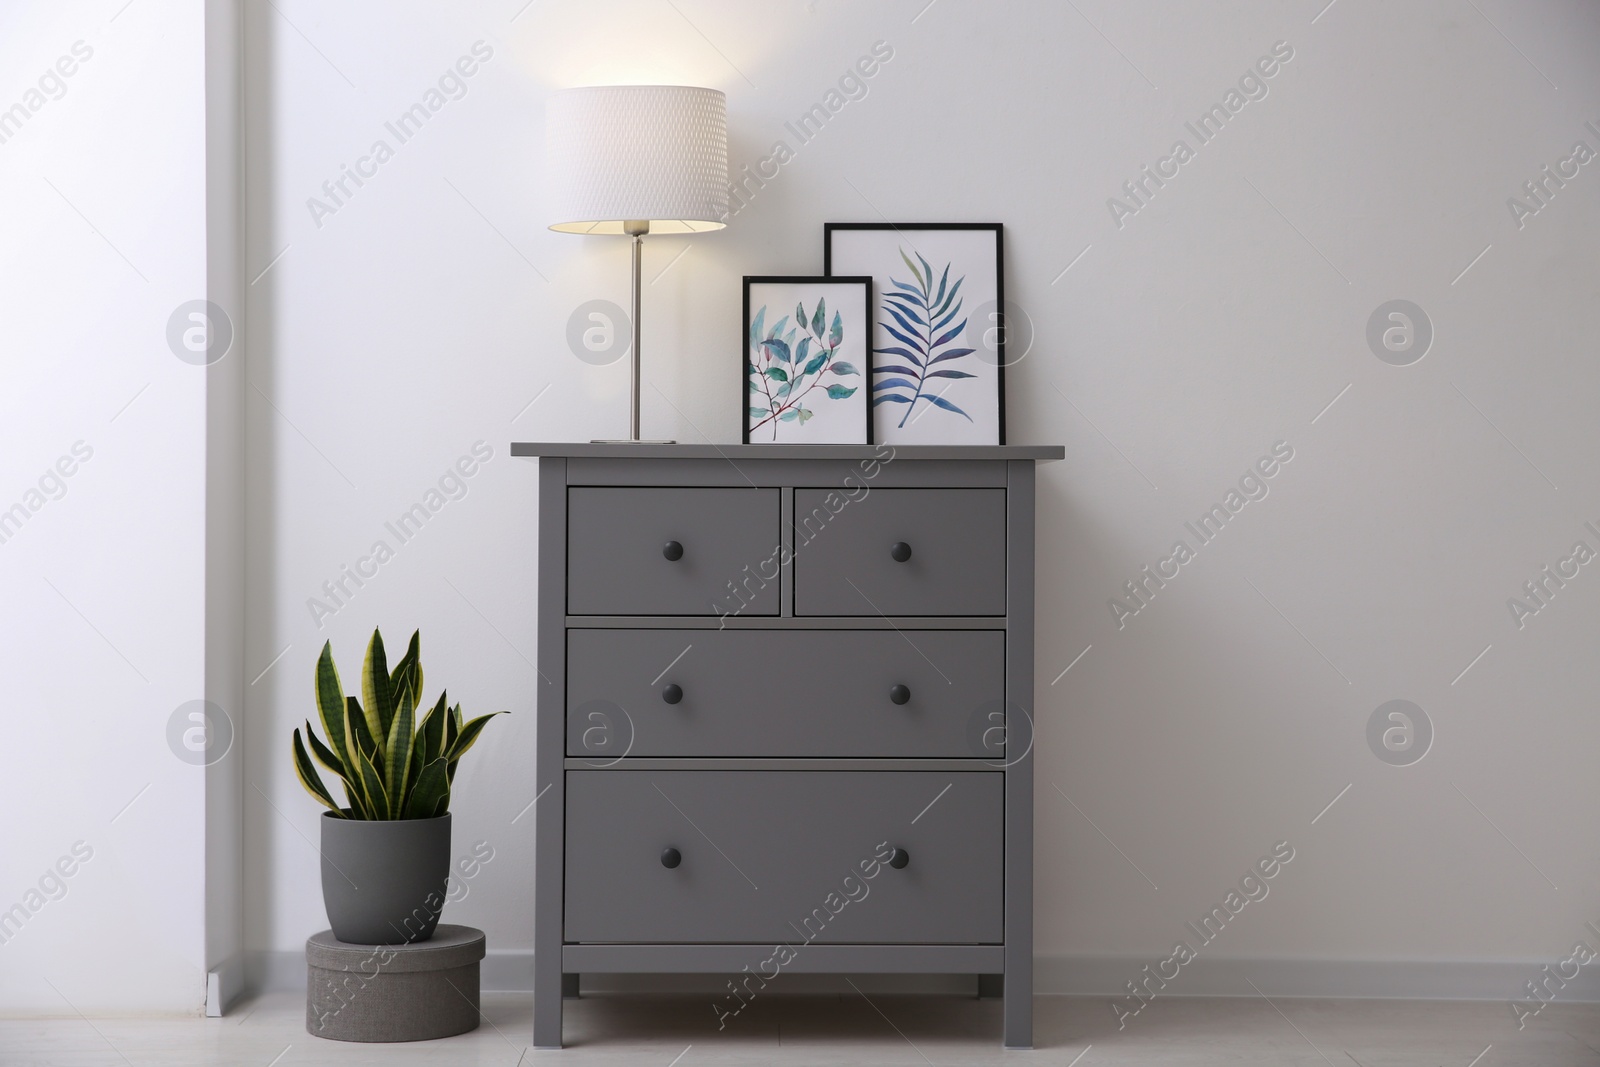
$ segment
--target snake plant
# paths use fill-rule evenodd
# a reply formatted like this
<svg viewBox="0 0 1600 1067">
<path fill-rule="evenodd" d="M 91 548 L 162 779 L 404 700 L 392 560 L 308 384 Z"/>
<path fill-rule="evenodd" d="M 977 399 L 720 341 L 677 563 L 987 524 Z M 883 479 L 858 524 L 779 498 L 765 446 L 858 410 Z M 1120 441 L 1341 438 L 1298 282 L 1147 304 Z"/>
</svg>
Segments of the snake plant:
<svg viewBox="0 0 1600 1067">
<path fill-rule="evenodd" d="M 359 820 L 429 819 L 447 813 L 456 764 L 497 712 L 463 722 L 460 704 L 449 706 L 442 690 L 436 704 L 417 721 L 423 678 L 419 647 L 420 632 L 413 632 L 407 652 L 390 672 L 380 632 L 375 629 L 365 655 L 361 698 L 345 695 L 328 641 L 324 646 L 315 669 L 316 704 L 328 741 L 324 743 L 305 722 L 306 739 L 317 762 L 342 779 L 348 805 L 339 805 L 324 785 L 297 727 L 293 733 L 294 766 L 301 782 L 316 799 L 340 817 Z"/>
</svg>

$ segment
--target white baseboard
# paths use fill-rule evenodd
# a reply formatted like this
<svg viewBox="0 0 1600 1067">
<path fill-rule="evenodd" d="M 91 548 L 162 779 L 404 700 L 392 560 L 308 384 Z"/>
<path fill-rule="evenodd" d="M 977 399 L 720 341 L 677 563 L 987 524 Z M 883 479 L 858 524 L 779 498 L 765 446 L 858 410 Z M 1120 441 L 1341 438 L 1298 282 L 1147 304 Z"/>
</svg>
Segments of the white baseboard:
<svg viewBox="0 0 1600 1067">
<path fill-rule="evenodd" d="M 697 994 L 723 995 L 729 975 L 705 974 L 664 975 L 646 974 L 585 974 L 581 980 L 584 993 Z M 968 975 L 854 974 L 850 978 L 866 993 L 971 994 L 975 989 L 975 977 Z M 304 951 L 253 951 L 250 971 L 252 992 L 305 991 L 307 977 Z M 489 950 L 480 968 L 480 989 L 484 992 L 533 992 L 533 950 Z M 791 994 L 837 994 L 847 988 L 834 976 L 818 974 L 790 974 L 782 976 L 781 991 Z M 769 987 L 775 992 L 781 987 L 776 982 Z"/>
<path fill-rule="evenodd" d="M 304 949 L 296 950 L 253 950 L 248 954 L 247 985 L 252 993 L 291 991 L 303 992 L 307 987 L 307 968 Z"/>
<path fill-rule="evenodd" d="M 484 991 L 507 992 L 532 992 L 534 952 L 530 949 L 490 950 L 480 967 L 480 989 Z"/>
<path fill-rule="evenodd" d="M 1524 983 L 1542 978 L 1541 968 L 1556 961 L 1479 961 L 1232 959 L 1200 958 L 1182 967 L 1177 976 L 1158 991 L 1161 996 L 1257 996 L 1251 982 L 1268 996 L 1295 998 L 1349 998 L 1508 1001 L 1529 997 Z M 1126 983 L 1144 981 L 1147 964 L 1155 974 L 1157 957 L 1040 957 L 1035 958 L 1036 993 L 1116 998 L 1129 995 Z M 1585 969 L 1556 993 L 1556 1001 L 1575 1003 L 1600 1003 L 1600 974 Z"/>
<path fill-rule="evenodd" d="M 246 953 L 236 953 L 207 973 L 207 992 L 205 1006 L 206 1017 L 221 1017 L 245 990 L 248 984 Z"/>
<path fill-rule="evenodd" d="M 1272 997 L 1464 1000 L 1519 1000 L 1529 996 L 1524 983 L 1539 979 L 1547 961 L 1412 961 L 1253 959 L 1200 959 L 1187 964 L 1160 992 L 1160 996 L 1256 996 L 1251 983 Z M 1127 995 L 1126 983 L 1144 977 L 1143 968 L 1156 962 L 1154 957 L 1040 956 L 1035 958 L 1035 992 L 1039 995 L 1103 996 L 1109 998 Z M 585 975 L 582 986 L 586 992 L 647 993 L 720 993 L 727 976 L 705 975 Z M 306 970 L 303 951 L 257 951 L 251 952 L 244 985 L 252 992 L 305 990 Z M 532 992 L 532 950 L 491 950 L 481 966 L 481 989 L 486 992 Z M 851 977 L 868 993 L 971 993 L 974 982 L 970 975 L 859 975 Z M 1600 975 L 1587 968 L 1554 995 L 1561 1003 L 1600 1003 Z M 839 985 L 830 975 L 786 975 L 782 992 L 802 994 L 838 993 Z M 222 1004 L 230 1003 L 225 982 Z"/>
<path fill-rule="evenodd" d="M 725 994 L 729 974 L 593 974 L 581 976 L 581 987 L 584 993 L 677 993 L 716 996 Z M 867 993 L 973 993 L 975 978 L 967 975 L 866 974 L 850 976 Z M 501 950 L 489 952 L 481 967 L 480 988 L 488 992 L 532 992 L 533 950 Z M 836 994 L 847 988 L 832 974 L 786 974 L 768 986 L 773 991 L 794 994 Z"/>
</svg>

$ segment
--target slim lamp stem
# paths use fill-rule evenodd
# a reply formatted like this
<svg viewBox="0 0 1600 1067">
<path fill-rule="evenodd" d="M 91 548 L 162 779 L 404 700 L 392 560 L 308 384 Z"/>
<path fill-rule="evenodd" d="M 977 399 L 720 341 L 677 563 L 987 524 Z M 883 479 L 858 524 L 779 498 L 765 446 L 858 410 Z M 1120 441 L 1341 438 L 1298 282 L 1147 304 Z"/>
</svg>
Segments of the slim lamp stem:
<svg viewBox="0 0 1600 1067">
<path fill-rule="evenodd" d="M 643 236 L 649 232 L 649 220 L 625 220 L 623 224 L 623 232 L 633 238 L 631 282 L 630 436 L 624 440 L 603 439 L 593 443 L 612 444 L 632 443 L 671 444 L 671 441 L 641 442 L 641 379 L 642 297 L 641 284 Z"/>
<path fill-rule="evenodd" d="M 631 421 L 630 426 L 631 440 L 636 442 L 641 439 L 640 399 L 641 381 L 641 280 L 642 256 L 643 230 L 634 230 L 633 235 L 632 258 L 632 334 L 631 353 L 632 367 L 630 396 L 631 400 Z"/>
</svg>

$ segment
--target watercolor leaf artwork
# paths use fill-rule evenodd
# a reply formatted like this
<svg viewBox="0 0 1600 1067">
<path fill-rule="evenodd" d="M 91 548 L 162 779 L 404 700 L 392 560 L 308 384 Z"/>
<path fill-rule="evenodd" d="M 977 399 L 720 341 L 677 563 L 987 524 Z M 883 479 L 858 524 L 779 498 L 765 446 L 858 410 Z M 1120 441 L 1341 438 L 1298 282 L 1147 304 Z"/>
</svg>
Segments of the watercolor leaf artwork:
<svg viewBox="0 0 1600 1067">
<path fill-rule="evenodd" d="M 749 396 L 750 433 L 770 424 L 775 441 L 779 422 L 801 426 L 815 415 L 805 404 L 844 400 L 855 394 L 860 386 L 840 380 L 861 376 L 861 370 L 847 360 L 834 358 L 844 339 L 845 327 L 841 314 L 835 310 L 830 323 L 824 298 L 819 298 L 811 315 L 807 316 L 803 303 L 796 304 L 793 327 L 787 314 L 770 327 L 765 325 L 768 308 L 763 305 L 750 324 L 747 392 Z"/>
<path fill-rule="evenodd" d="M 942 395 L 953 380 L 977 377 L 953 364 L 974 354 L 974 349 L 961 346 L 968 320 L 961 316 L 962 300 L 958 296 L 964 276 L 949 284 L 950 263 L 945 265 L 935 285 L 935 271 L 919 252 L 915 264 L 902 248 L 900 254 L 916 284 L 890 277 L 891 291 L 884 296 L 882 326 L 894 344 L 873 350 L 878 355 L 892 358 L 883 365 L 874 367 L 873 375 L 889 375 L 874 383 L 872 407 L 887 403 L 904 405 L 905 411 L 898 425 L 904 427 L 920 400 L 972 421 L 971 416 Z"/>
</svg>

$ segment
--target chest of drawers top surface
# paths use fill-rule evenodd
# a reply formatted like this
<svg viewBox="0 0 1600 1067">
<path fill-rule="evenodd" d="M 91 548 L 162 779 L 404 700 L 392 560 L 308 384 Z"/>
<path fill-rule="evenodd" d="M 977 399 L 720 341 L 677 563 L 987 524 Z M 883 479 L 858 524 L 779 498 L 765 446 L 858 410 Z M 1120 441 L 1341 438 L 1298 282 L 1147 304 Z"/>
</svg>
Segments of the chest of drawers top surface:
<svg viewBox="0 0 1600 1067">
<path fill-rule="evenodd" d="M 546 457 L 626 459 L 641 458 L 670 459 L 721 459 L 742 460 L 765 459 L 881 459 L 890 454 L 899 458 L 922 460 L 1025 460 L 1046 461 L 1064 459 L 1064 446 L 890 445 L 709 444 L 672 443 L 668 444 L 600 442 L 513 442 L 510 447 L 512 457 Z"/>
</svg>

